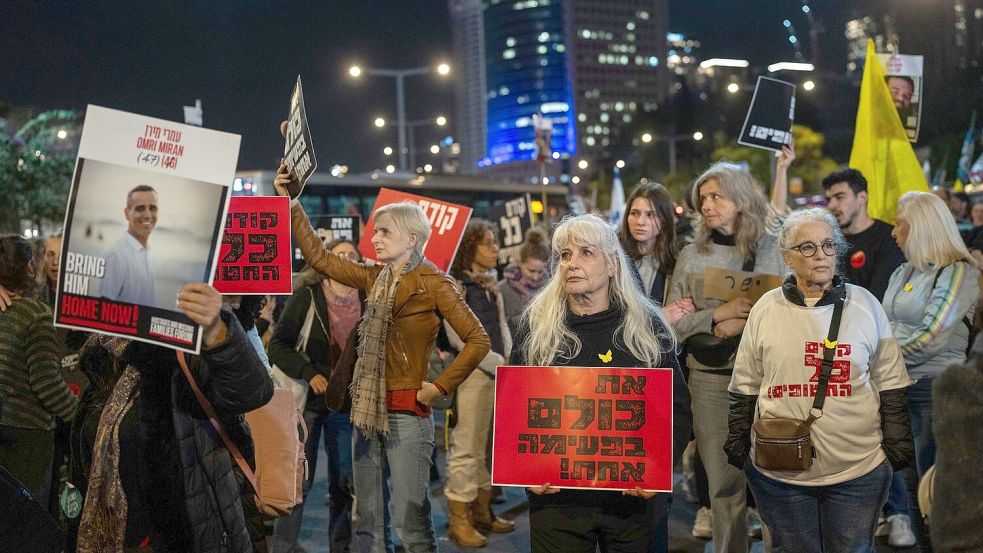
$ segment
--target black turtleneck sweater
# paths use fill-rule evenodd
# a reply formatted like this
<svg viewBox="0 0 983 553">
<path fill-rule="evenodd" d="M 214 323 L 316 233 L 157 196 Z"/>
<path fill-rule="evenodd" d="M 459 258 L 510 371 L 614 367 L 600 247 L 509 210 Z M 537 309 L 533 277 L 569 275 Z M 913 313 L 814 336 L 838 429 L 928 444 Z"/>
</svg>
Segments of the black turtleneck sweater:
<svg viewBox="0 0 983 553">
<path fill-rule="evenodd" d="M 611 351 L 612 358 L 608 365 L 615 367 L 642 368 L 648 366 L 645 362 L 633 356 L 614 332 L 623 319 L 622 309 L 618 306 L 613 306 L 606 310 L 595 314 L 580 316 L 568 311 L 566 322 L 574 334 L 580 339 L 582 346 L 580 352 L 572 358 L 566 358 L 559 355 L 553 359 L 552 365 L 576 367 L 595 367 L 599 365 L 598 355 Z M 662 360 L 660 367 L 673 368 L 673 464 L 677 463 L 690 438 L 692 423 L 689 390 L 680 368 L 676 352 L 669 347 L 668 331 L 659 321 L 652 320 L 653 327 L 662 347 Z M 531 510 L 553 507 L 602 507 L 628 516 L 645 508 L 645 500 L 608 490 L 564 490 L 556 494 L 548 495 L 529 494 Z M 515 334 L 511 365 L 522 366 L 528 365 L 525 345 L 529 329 L 522 325 Z"/>
</svg>

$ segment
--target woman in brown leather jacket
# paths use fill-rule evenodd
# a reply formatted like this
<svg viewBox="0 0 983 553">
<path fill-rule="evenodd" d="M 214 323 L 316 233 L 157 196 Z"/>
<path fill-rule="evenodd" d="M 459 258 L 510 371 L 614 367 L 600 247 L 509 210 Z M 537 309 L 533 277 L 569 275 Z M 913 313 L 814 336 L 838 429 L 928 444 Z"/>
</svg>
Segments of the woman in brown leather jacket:
<svg viewBox="0 0 983 553">
<path fill-rule="evenodd" d="M 434 435 L 430 404 L 439 397 L 451 393 L 466 379 L 490 349 L 490 339 L 461 296 L 452 279 L 421 256 L 432 227 L 420 207 L 407 201 L 381 207 L 372 214 L 376 226 L 371 242 L 380 265 L 361 265 L 324 250 L 298 200 L 292 201 L 292 225 L 295 238 L 309 266 L 334 280 L 366 292 L 368 302 L 359 327 L 358 355 L 351 386 L 352 404 L 351 419 L 358 432 L 353 434 L 353 461 L 356 511 L 353 517 L 356 549 L 365 552 L 394 551 L 394 545 L 386 536 L 389 516 L 387 505 L 391 489 L 396 530 L 408 553 L 436 551 L 428 488 Z M 456 360 L 432 382 L 426 381 L 430 353 L 442 317 L 466 344 Z M 281 196 L 297 186 L 296 179 L 281 162 L 274 183 Z M 383 479 L 390 475 L 389 486 Z"/>
</svg>

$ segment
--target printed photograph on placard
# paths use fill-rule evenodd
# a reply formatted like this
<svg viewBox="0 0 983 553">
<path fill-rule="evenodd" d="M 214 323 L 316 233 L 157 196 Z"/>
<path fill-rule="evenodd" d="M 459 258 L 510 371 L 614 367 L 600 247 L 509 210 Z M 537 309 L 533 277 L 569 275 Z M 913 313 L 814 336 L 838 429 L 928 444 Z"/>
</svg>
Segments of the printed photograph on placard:
<svg viewBox="0 0 983 553">
<path fill-rule="evenodd" d="M 885 68 L 885 81 L 908 138 L 912 142 L 917 141 L 920 126 L 923 84 L 923 56 L 894 54 L 877 54 L 878 58 Z"/>
<path fill-rule="evenodd" d="M 239 136 L 89 105 L 84 126 L 66 214 L 55 306 L 55 325 L 131 338 L 194 353 L 201 349 L 201 328 L 176 307 L 177 293 L 188 283 L 211 284 L 238 152 Z"/>
</svg>

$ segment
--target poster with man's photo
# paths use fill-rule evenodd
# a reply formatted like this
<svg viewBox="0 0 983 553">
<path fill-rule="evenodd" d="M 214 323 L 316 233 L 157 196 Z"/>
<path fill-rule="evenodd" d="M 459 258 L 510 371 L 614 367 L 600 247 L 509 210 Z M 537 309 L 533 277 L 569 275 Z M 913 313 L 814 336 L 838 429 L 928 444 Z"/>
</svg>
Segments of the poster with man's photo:
<svg viewBox="0 0 983 553">
<path fill-rule="evenodd" d="M 909 141 L 913 142 L 917 141 L 920 126 L 923 84 L 923 56 L 917 55 L 887 54 L 876 54 L 885 69 L 885 80 Z"/>
<path fill-rule="evenodd" d="M 87 110 L 66 217 L 55 311 L 55 326 L 92 331 L 161 345 L 195 354 L 201 349 L 200 327 L 176 308 L 177 292 L 188 283 L 212 283 L 239 149 L 240 136 L 90 105 Z"/>
</svg>

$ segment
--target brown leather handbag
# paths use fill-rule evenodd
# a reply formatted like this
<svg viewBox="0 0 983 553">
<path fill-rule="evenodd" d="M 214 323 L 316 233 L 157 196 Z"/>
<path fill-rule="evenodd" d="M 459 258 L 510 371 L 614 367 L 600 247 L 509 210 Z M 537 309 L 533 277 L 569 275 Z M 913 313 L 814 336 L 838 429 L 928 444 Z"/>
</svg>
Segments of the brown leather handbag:
<svg viewBox="0 0 983 553">
<path fill-rule="evenodd" d="M 824 351 L 817 391 L 809 416 L 805 420 L 793 418 L 760 418 L 753 423 L 754 437 L 754 463 L 757 468 L 768 470 L 801 472 L 811 468 L 813 457 L 813 449 L 810 426 L 821 416 L 831 373 L 844 301 L 843 293 L 836 300 L 827 338 L 824 345 Z"/>
</svg>

